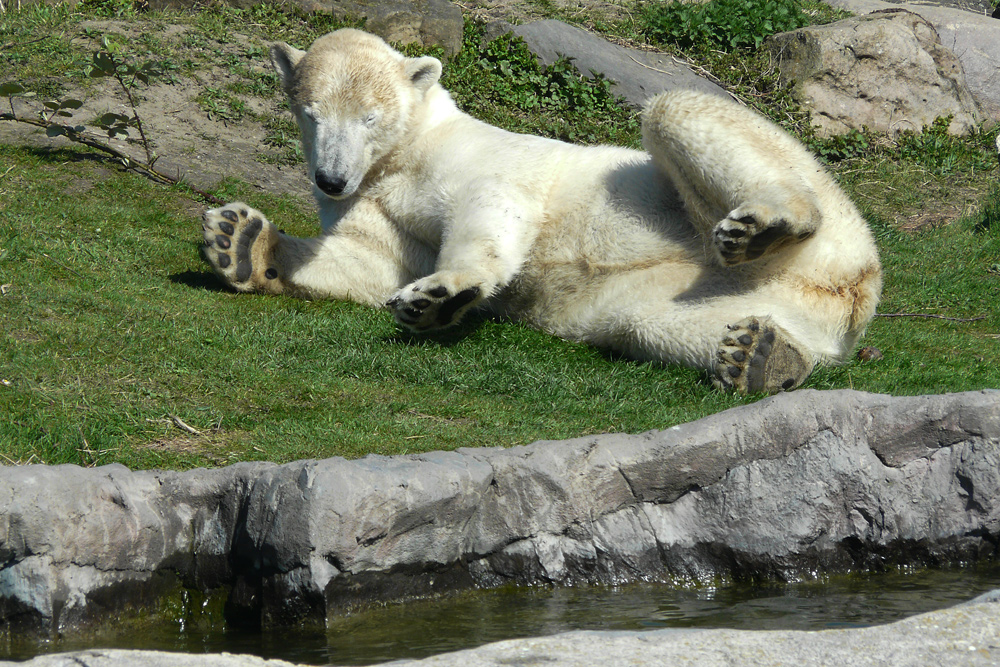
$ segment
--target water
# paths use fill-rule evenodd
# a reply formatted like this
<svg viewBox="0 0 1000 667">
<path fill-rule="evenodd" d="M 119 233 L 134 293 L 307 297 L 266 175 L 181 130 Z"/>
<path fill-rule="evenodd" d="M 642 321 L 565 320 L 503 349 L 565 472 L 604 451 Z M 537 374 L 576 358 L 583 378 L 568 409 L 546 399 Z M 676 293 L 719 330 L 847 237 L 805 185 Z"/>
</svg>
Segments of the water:
<svg viewBox="0 0 1000 667">
<path fill-rule="evenodd" d="M 1000 586 L 1000 562 L 971 568 L 872 575 L 834 576 L 821 582 L 689 588 L 652 584 L 607 587 L 505 589 L 467 593 L 448 598 L 390 605 L 336 619 L 325 628 L 284 629 L 257 633 L 192 628 L 177 621 L 160 623 L 139 632 L 27 642 L 18 640 L 0 644 L 0 659 L 25 659 L 37 654 L 94 648 L 138 648 L 201 653 L 226 651 L 312 664 L 363 665 L 403 658 L 418 658 L 506 639 L 551 634 L 573 630 L 636 630 L 680 627 L 813 630 L 864 626 L 887 623 L 920 613 L 948 607 Z"/>
</svg>

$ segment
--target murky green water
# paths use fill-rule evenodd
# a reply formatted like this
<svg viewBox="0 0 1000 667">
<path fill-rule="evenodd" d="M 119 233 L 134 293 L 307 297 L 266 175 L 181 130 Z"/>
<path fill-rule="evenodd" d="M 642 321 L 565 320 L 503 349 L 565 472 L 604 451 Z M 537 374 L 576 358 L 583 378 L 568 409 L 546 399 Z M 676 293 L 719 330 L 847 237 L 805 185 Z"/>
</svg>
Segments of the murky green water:
<svg viewBox="0 0 1000 667">
<path fill-rule="evenodd" d="M 337 619 L 325 630 L 284 630 L 252 634 L 232 631 L 205 632 L 176 622 L 98 639 L 69 638 L 0 647 L 0 659 L 24 659 L 36 654 L 100 647 L 137 648 L 177 651 L 250 653 L 302 663 L 360 665 L 403 658 L 423 657 L 500 640 L 578 630 L 635 630 L 680 627 L 813 630 L 882 624 L 963 602 L 983 592 L 1000 587 L 1000 563 L 971 568 L 862 576 L 838 576 L 822 582 L 687 589 L 652 584 L 608 587 L 512 589 L 475 592 L 445 599 L 393 605 Z"/>
</svg>

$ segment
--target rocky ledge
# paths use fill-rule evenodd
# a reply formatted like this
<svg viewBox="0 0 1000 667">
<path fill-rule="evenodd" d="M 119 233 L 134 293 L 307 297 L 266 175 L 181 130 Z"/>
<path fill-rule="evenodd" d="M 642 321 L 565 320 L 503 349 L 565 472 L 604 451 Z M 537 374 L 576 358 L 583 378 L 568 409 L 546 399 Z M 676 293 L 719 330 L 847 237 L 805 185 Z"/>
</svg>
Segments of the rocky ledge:
<svg viewBox="0 0 1000 667">
<path fill-rule="evenodd" d="M 804 390 L 780 395 L 666 430 L 634 435 L 601 435 L 507 449 L 468 449 L 411 456 L 301 461 L 285 465 L 245 463 L 221 469 L 180 472 L 131 471 L 123 467 L 29 466 L 0 468 L 0 619 L 6 628 L 52 632 L 85 625 L 182 587 L 225 592 L 227 620 L 271 626 L 325 617 L 359 604 L 504 583 L 581 583 L 762 577 L 786 579 L 814 572 L 977 561 L 997 557 L 1000 547 L 1000 391 L 912 397 Z"/>
</svg>

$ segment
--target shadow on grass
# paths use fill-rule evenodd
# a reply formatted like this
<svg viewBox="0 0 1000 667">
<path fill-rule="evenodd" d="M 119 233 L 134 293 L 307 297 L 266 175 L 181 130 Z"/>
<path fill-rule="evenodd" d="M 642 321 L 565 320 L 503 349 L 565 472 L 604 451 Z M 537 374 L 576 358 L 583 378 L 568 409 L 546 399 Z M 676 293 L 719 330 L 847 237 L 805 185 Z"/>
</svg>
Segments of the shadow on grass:
<svg viewBox="0 0 1000 667">
<path fill-rule="evenodd" d="M 219 293 L 232 291 L 223 284 L 215 274 L 207 271 L 195 271 L 189 270 L 182 272 L 169 275 L 168 278 L 173 283 L 185 285 L 194 289 L 199 289 Z"/>
<path fill-rule="evenodd" d="M 395 345 L 418 346 L 432 346 L 446 348 L 451 347 L 463 341 L 476 332 L 485 322 L 495 320 L 485 313 L 469 313 L 458 325 L 435 331 L 419 333 L 401 327 L 394 335 L 384 338 L 384 342 Z"/>
</svg>

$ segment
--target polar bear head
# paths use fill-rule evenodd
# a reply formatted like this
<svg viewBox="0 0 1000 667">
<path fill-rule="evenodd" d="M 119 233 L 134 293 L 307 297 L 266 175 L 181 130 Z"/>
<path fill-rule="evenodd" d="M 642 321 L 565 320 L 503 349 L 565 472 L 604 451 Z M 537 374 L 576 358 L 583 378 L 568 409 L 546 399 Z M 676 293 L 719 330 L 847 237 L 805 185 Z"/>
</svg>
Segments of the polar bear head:
<svg viewBox="0 0 1000 667">
<path fill-rule="evenodd" d="M 344 29 L 328 34 L 315 41 L 308 51 L 301 51 L 281 42 L 271 46 L 272 60 L 299 126 L 310 177 L 320 197 L 346 199 L 355 193 L 371 168 L 392 154 L 408 135 L 416 112 L 431 88 L 435 87 L 443 71 L 440 61 L 431 57 L 407 58 L 390 47 L 380 38 L 358 30 Z"/>
</svg>

